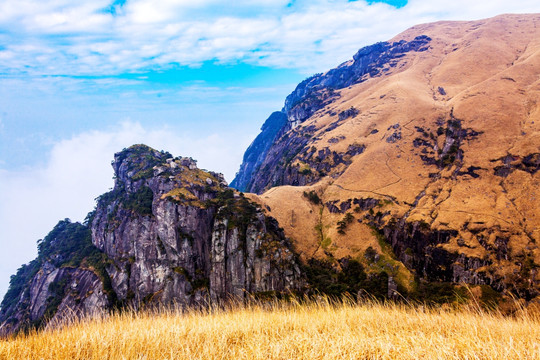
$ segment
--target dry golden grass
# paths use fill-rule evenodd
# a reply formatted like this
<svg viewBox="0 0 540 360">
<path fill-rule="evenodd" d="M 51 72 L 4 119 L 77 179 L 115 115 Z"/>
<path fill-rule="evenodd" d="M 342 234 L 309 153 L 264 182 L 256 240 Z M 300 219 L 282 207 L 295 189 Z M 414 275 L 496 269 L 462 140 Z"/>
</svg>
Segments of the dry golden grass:
<svg viewBox="0 0 540 360">
<path fill-rule="evenodd" d="M 252 306 L 223 311 L 181 313 L 173 311 L 164 311 L 157 313 L 115 315 L 104 319 L 83 321 L 59 329 L 40 332 L 0 341 L 0 359 L 521 359 L 540 359 L 540 318 L 524 314 L 511 318 L 468 310 L 427 310 L 399 305 L 367 304 L 363 305 L 343 304 L 333 306 L 324 301 L 318 304 L 298 305 L 274 305 L 270 307 Z"/>
</svg>

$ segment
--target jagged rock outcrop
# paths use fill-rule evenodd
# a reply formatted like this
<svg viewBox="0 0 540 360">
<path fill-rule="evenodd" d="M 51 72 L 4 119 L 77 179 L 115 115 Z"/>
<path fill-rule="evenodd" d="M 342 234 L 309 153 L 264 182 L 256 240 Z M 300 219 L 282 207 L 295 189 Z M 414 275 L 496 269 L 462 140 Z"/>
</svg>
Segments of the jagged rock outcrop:
<svg viewBox="0 0 540 360">
<path fill-rule="evenodd" d="M 20 268 L 15 276 L 10 280 L 10 287 L 1 304 L 0 317 L 0 333 L 5 334 L 28 328 L 44 326 L 50 321 L 59 321 L 63 318 L 91 314 L 98 314 L 111 307 L 115 298 L 113 293 L 106 291 L 109 278 L 105 270 L 104 265 L 107 260 L 105 256 L 94 247 L 91 242 L 91 234 L 88 226 L 77 223 L 72 223 L 67 219 L 58 223 L 55 227 L 43 240 L 38 242 L 38 258 Z"/>
<path fill-rule="evenodd" d="M 88 225 L 61 222 L 41 244 L 39 258 L 18 272 L 12 281 L 10 291 L 2 303 L 0 318 L 3 332 L 15 331 L 22 328 L 43 325 L 51 319 L 61 319 L 66 316 L 90 314 L 128 305 L 132 307 L 172 304 L 183 306 L 206 306 L 210 303 L 292 291 L 304 287 L 304 281 L 295 256 L 278 223 L 264 214 L 261 209 L 242 195 L 227 187 L 222 175 L 198 169 L 194 160 L 187 158 L 173 158 L 170 154 L 157 151 L 143 145 L 136 145 L 117 153 L 112 164 L 115 172 L 115 185 L 113 190 L 99 197 L 95 211 L 89 214 Z"/>
<path fill-rule="evenodd" d="M 31 281 L 27 290 L 20 295 L 18 303 L 2 312 L 8 318 L 2 326 L 1 333 L 7 333 L 14 332 L 22 328 L 45 325 L 50 321 L 54 323 L 60 322 L 65 318 L 71 318 L 78 316 L 103 313 L 104 310 L 110 307 L 109 299 L 104 291 L 101 279 L 91 270 L 76 268 L 58 268 L 47 262 L 40 269 Z"/>
<path fill-rule="evenodd" d="M 228 296 L 245 297 L 252 293 L 271 291 L 284 291 L 300 287 L 300 273 L 280 228 L 245 198 L 235 193 L 226 186 L 222 175 L 198 169 L 194 161 L 185 158 L 175 159 L 167 155 L 139 146 L 115 155 L 114 167 L 116 176 L 115 189 L 99 198 L 92 226 L 92 242 L 113 261 L 107 270 L 111 277 L 111 284 L 120 301 L 134 300 L 135 304 L 152 302 L 167 303 L 174 302 L 189 305 L 222 299 Z"/>
</svg>

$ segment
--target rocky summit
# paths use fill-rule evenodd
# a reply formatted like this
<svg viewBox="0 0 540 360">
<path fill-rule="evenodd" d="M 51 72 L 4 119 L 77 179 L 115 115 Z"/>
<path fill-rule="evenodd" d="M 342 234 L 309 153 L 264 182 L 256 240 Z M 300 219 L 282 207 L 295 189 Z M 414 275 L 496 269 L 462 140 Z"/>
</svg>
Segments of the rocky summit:
<svg viewBox="0 0 540 360">
<path fill-rule="evenodd" d="M 200 170 L 192 158 L 174 158 L 168 153 L 160 152 L 143 145 L 135 145 L 116 154 L 112 164 L 115 172 L 115 189 L 98 197 L 96 209 L 89 214 L 85 224 L 72 223 L 68 220 L 61 221 L 46 238 L 39 242 L 39 254 L 37 259 L 22 267 L 12 279 L 9 290 L 3 301 L 0 315 L 3 333 L 41 325 L 75 314 L 82 315 L 97 313 L 127 306 L 137 308 L 159 304 L 174 304 L 178 306 L 204 306 L 233 298 L 242 299 L 248 296 L 275 294 L 299 288 L 304 284 L 297 261 L 285 236 L 275 220 L 265 215 L 259 207 L 244 196 L 228 188 L 221 174 Z"/>
<path fill-rule="evenodd" d="M 114 155 L 115 189 L 99 197 L 96 206 L 83 224 L 61 221 L 38 245 L 39 257 L 18 270 L 0 307 L 1 332 L 5 333 L 40 326 L 67 316 L 98 313 L 129 306 L 134 308 L 173 303 L 182 306 L 204 306 L 230 299 L 318 293 L 415 300 L 431 303 L 467 302 L 503 309 L 517 297 L 525 307 L 540 302 L 540 171 L 540 15 L 506 15 L 479 21 L 434 23 L 415 26 L 394 38 L 359 50 L 352 59 L 329 71 L 305 79 L 286 99 L 283 109 L 271 115 L 246 153 L 230 189 L 220 174 L 199 169 L 194 161 L 137 144 Z"/>
</svg>

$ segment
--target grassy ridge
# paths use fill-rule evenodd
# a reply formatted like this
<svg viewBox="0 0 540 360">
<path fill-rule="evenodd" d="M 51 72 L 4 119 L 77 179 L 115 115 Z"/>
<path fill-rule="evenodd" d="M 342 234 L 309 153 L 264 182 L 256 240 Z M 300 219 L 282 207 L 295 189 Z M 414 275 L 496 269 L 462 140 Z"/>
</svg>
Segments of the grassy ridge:
<svg viewBox="0 0 540 360">
<path fill-rule="evenodd" d="M 523 313 L 512 318 L 470 310 L 442 310 L 416 308 L 398 305 L 366 304 L 362 305 L 346 304 L 331 305 L 324 300 L 319 303 L 240 307 L 223 311 L 194 311 L 183 314 L 179 311 L 165 311 L 141 314 L 129 313 L 114 315 L 96 320 L 78 321 L 59 329 L 36 332 L 0 341 L 0 359 L 265 359 L 506 359 L 540 359 L 540 317 Z"/>
</svg>

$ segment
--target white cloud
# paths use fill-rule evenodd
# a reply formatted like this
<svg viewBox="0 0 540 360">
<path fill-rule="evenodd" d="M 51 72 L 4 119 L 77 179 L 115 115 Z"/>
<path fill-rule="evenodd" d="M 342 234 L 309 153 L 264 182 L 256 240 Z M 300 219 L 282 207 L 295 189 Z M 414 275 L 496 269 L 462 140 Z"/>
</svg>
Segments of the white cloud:
<svg viewBox="0 0 540 360">
<path fill-rule="evenodd" d="M 28 71 L 40 74 L 99 74 L 132 71 L 145 67 L 166 65 L 172 62 L 187 65 L 197 64 L 209 60 L 228 62 L 242 61 L 270 66 L 298 68 L 306 72 L 323 70 L 351 57 L 361 46 L 387 39 L 415 24 L 444 19 L 463 20 L 483 18 L 510 12 L 540 12 L 540 3 L 535 0 L 518 0 L 511 2 L 501 0 L 479 1 L 459 0 L 440 2 L 429 0 L 410 0 L 405 7 L 398 9 L 383 3 L 368 4 L 363 1 L 330 0 L 296 1 L 292 7 L 285 0 L 257 2 L 256 6 L 246 0 L 232 4 L 221 0 L 181 1 L 166 0 L 157 2 L 150 0 L 129 0 L 114 15 L 103 10 L 111 5 L 106 0 L 92 0 L 73 2 L 58 0 L 41 1 L 25 0 L 16 3 L 6 2 L 0 3 L 0 28 L 9 34 L 9 40 L 0 52 L 0 68 L 3 72 Z"/>
<path fill-rule="evenodd" d="M 69 218 L 75 221 L 82 221 L 88 212 L 93 209 L 95 198 L 113 186 L 113 171 L 110 165 L 114 153 L 135 143 L 144 143 L 159 150 L 166 150 L 177 156 L 190 156 L 198 160 L 199 167 L 225 173 L 227 179 L 231 181 L 238 166 L 238 160 L 252 138 L 253 134 L 240 135 L 236 134 L 221 134 L 209 132 L 207 136 L 198 137 L 167 127 L 149 128 L 130 121 L 126 121 L 107 131 L 90 131 L 59 142 L 55 144 L 45 165 L 20 171 L 10 171 L 0 170 L 0 228 L 2 232 L 0 239 L 0 297 L 7 289 L 9 276 L 22 264 L 36 257 L 36 241 L 46 235 L 59 220 Z"/>
</svg>

